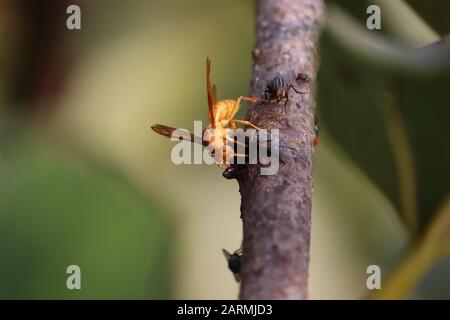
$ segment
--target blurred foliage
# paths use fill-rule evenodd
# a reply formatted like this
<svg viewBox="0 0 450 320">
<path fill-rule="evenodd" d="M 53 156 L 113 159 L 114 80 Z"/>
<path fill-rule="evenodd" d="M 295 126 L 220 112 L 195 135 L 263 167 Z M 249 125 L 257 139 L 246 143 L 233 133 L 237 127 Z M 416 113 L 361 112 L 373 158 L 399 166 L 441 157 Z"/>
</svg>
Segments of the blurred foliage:
<svg viewBox="0 0 450 320">
<path fill-rule="evenodd" d="M 450 1 L 446 0 L 435 0 L 431 1 L 415 0 L 406 0 L 409 5 L 436 31 L 442 36 L 450 33 L 450 20 L 448 15 L 450 11 Z"/>
<path fill-rule="evenodd" d="M 82 225 L 90 223 L 85 219 L 109 219 L 108 228 L 120 234 L 114 242 L 104 243 L 101 223 L 93 224 L 89 234 L 79 234 L 79 243 L 69 236 L 55 240 L 52 233 L 38 248 L 56 255 L 55 259 L 46 261 L 36 258 L 33 262 L 41 271 L 32 273 L 19 259 L 33 254 L 35 239 L 41 225 L 26 236 L 22 230 L 32 226 L 24 219 L 14 224 L 7 243 L 14 245 L 14 241 L 26 241 L 31 244 L 9 259 L 4 278 L 12 278 L 2 295 L 6 297 L 18 278 L 24 277 L 11 297 L 164 298 L 234 298 L 237 287 L 225 265 L 221 247 L 239 247 L 240 231 L 238 196 L 233 184 L 223 179 L 215 167 L 175 166 L 169 161 L 171 142 L 150 133 L 149 125 L 157 121 L 190 128 L 193 119 L 207 119 L 206 97 L 204 89 L 204 62 L 207 55 L 213 56 L 213 78 L 219 84 L 219 97 L 237 96 L 248 89 L 251 69 L 252 23 L 252 2 L 233 1 L 212 3 L 202 0 L 194 4 L 177 1 L 152 1 L 139 0 L 131 2 L 105 1 L 82 3 L 82 32 L 66 32 L 62 40 L 70 44 L 70 66 L 65 83 L 52 99 L 26 101 L 25 111 L 41 107 L 53 109 L 53 113 L 44 113 L 34 121 L 18 120 L 17 131 L 27 131 L 31 125 L 36 133 L 47 133 L 45 140 L 56 140 L 70 152 L 59 160 L 60 151 L 36 142 L 28 135 L 19 142 L 13 132 L 0 131 L 1 139 L 19 145 L 27 142 L 31 155 L 55 153 L 62 181 L 48 177 L 53 161 L 41 168 L 45 173 L 24 181 L 22 188 L 33 186 L 46 190 L 60 187 L 84 195 L 87 188 L 94 195 L 111 184 L 115 188 L 105 190 L 103 197 L 87 202 L 86 209 L 78 207 L 71 209 L 69 197 L 56 201 L 47 196 L 45 204 L 24 208 L 20 215 L 42 214 L 52 224 L 67 215 L 73 220 L 74 210 L 84 210 L 76 222 Z M 70 293 L 66 288 L 65 260 L 82 266 L 82 291 Z M 35 166 L 35 158 L 23 152 L 14 157 L 7 157 L 6 146 L 0 146 L 0 153 L 6 167 L 23 161 L 24 168 Z M 148 220 L 137 221 L 127 215 L 131 209 L 117 203 L 122 194 L 147 214 Z M 64 177 L 74 175 L 73 160 L 77 166 L 87 167 L 78 184 L 66 186 Z M 29 189 L 26 193 L 5 184 L 5 192 L 15 190 L 15 204 L 20 199 L 27 203 L 36 199 Z M 122 258 L 110 271 L 96 257 L 106 253 L 116 260 Z M 5 206 L 0 207 L 0 213 L 9 216 L 17 210 L 9 197 L 5 196 Z M 15 111 L 16 105 L 8 101 L 0 107 Z M 73 248 L 72 252 L 64 252 L 52 243 Z M 70 231 L 68 224 L 56 225 L 65 234 Z M 89 288 L 89 273 L 99 280 Z M 180 220 L 183 226 L 175 235 L 173 228 Z M 8 63 L 20 63 L 10 56 L 4 60 Z M 5 126 L 12 119 L 3 117 L 0 124 Z M 139 241 L 128 246 L 126 241 L 137 237 Z M 12 81 L 6 74 L 0 74 L 0 80 Z M 87 241 L 98 243 L 91 251 Z M 217 209 L 211 212 L 210 202 L 217 204 Z M 126 257 L 124 249 L 131 249 L 132 255 Z M 51 284 L 51 293 L 43 291 Z M 116 184 L 124 188 L 115 192 Z M 6 259 L 13 254 L 4 251 Z M 99 179 L 104 182 L 99 185 L 94 183 Z M 163 211 L 162 205 L 171 209 Z M 54 272 L 59 278 L 53 280 Z"/>
<path fill-rule="evenodd" d="M 370 30 L 373 35 L 384 35 L 386 41 L 391 41 L 395 43 L 399 43 L 413 47 L 417 45 L 423 45 L 429 43 L 431 37 L 435 36 L 435 32 L 426 22 L 422 21 L 415 11 L 402 0 L 364 0 L 360 1 L 344 0 L 328 0 L 329 7 L 338 6 L 341 8 L 362 26 L 366 26 L 366 21 L 369 15 L 366 11 L 369 5 L 376 5 L 380 8 L 381 18 L 381 30 Z M 431 0 L 426 3 L 429 4 Z"/>
<path fill-rule="evenodd" d="M 444 201 L 450 190 L 450 149 L 445 138 L 450 136 L 450 128 L 447 123 L 450 118 L 450 109 L 445 104 L 447 93 L 450 83 L 450 67 L 441 73 L 429 76 L 416 76 L 404 74 L 395 74 L 388 80 L 389 90 L 394 96 L 394 107 L 397 108 L 406 126 L 407 133 L 412 149 L 412 156 L 414 160 L 417 185 L 417 195 L 410 201 L 417 201 L 419 218 L 419 231 L 424 231 L 428 226 L 434 214 Z M 393 144 L 393 148 L 398 147 Z"/>
<path fill-rule="evenodd" d="M 382 104 L 383 76 L 378 72 L 376 67 L 359 62 L 359 56 L 353 53 L 343 49 L 341 45 L 331 38 L 329 33 L 323 33 L 321 44 L 321 67 L 318 77 L 318 114 L 321 125 L 330 135 L 369 176 L 379 188 L 383 190 L 390 200 L 395 202 L 398 196 L 396 180 L 391 178 L 395 176 L 395 165 L 391 154 L 387 137 L 384 127 Z M 379 168 L 383 168 L 381 172 L 377 172 Z"/>
<path fill-rule="evenodd" d="M 0 188 L 0 253 L 3 262 L 0 266 L 0 298 L 26 299 L 139 298 L 167 298 L 169 293 L 169 263 L 168 254 L 173 235 L 162 215 L 164 211 L 150 198 L 142 199 L 132 187 L 107 169 L 79 163 L 65 158 L 49 146 L 38 143 L 30 143 L 33 139 L 18 137 L 10 133 L 7 139 L 4 135 L 0 145 L 3 163 Z M 66 290 L 66 268 L 73 263 L 81 267 L 81 290 Z"/>
<path fill-rule="evenodd" d="M 328 134 L 354 162 L 378 187 L 395 206 L 410 234 L 412 245 L 410 252 L 395 269 L 385 284 L 385 292 L 379 297 L 398 298 L 408 293 L 419 279 L 435 262 L 448 254 L 450 238 L 448 231 L 450 224 L 450 208 L 443 205 L 449 197 L 450 185 L 450 151 L 446 137 L 450 135 L 448 124 L 450 112 L 446 104 L 446 90 L 450 85 L 449 47 L 445 45 L 438 45 L 412 52 L 397 46 L 395 50 L 396 54 L 383 56 L 384 52 L 395 52 L 390 49 L 378 50 L 379 45 L 390 46 L 390 42 L 376 38 L 393 36 L 384 30 L 379 36 L 368 35 L 364 25 L 353 23 L 351 17 L 342 14 L 333 7 L 330 14 L 331 25 L 321 38 L 321 66 L 318 85 L 319 101 L 319 117 Z M 434 67 L 429 59 L 439 59 L 441 67 Z M 398 57 L 411 61 L 409 69 Z M 367 42 L 358 41 L 366 34 Z M 374 54 L 371 49 L 379 51 Z M 377 41 L 376 46 L 370 43 Z M 402 63 L 401 67 L 395 64 Z"/>
<path fill-rule="evenodd" d="M 397 207 L 401 212 L 402 206 L 400 183 L 392 148 L 400 147 L 391 145 L 386 128 L 389 104 L 393 103 L 405 124 L 415 163 L 414 173 L 419 188 L 417 193 L 420 216 L 419 222 L 420 232 L 425 229 L 433 213 L 443 200 L 450 187 L 450 168 L 445 164 L 450 162 L 450 151 L 443 136 L 449 136 L 447 123 L 450 116 L 450 111 L 445 104 L 446 89 L 450 82 L 450 71 L 427 76 L 395 72 L 379 66 L 344 48 L 328 34 L 323 35 L 321 46 L 322 58 L 322 65 L 319 76 L 319 115 L 322 123 L 332 137 L 349 155 Z"/>
<path fill-rule="evenodd" d="M 235 298 L 237 286 L 227 269 L 220 248 L 235 249 L 240 245 L 239 195 L 235 184 L 221 178 L 218 169 L 201 166 L 175 166 L 168 160 L 172 143 L 148 132 L 149 125 L 158 122 L 191 129 L 192 120 L 207 119 L 204 86 L 204 59 L 209 54 L 213 59 L 213 81 L 218 84 L 220 98 L 239 96 L 248 91 L 251 72 L 251 50 L 254 39 L 253 1 L 133 1 L 106 0 L 94 2 L 82 1 L 82 32 L 64 32 L 58 47 L 44 51 L 43 60 L 26 58 L 34 53 L 20 54 L 22 42 L 34 39 L 22 36 L 20 9 L 12 4 L 0 10 L 0 69 L 0 112 L 0 252 L 4 261 L 0 267 L 0 298 Z M 426 55 L 411 57 L 406 49 L 426 45 L 438 39 L 432 30 L 411 11 L 407 15 L 402 1 L 380 0 L 369 1 L 329 0 L 328 28 L 321 39 L 321 66 L 318 85 L 318 110 L 322 131 L 315 158 L 315 196 L 313 210 L 311 288 L 312 298 L 358 298 L 365 293 L 366 266 L 374 263 L 383 267 L 383 285 L 396 297 L 404 297 L 426 275 L 414 292 L 414 297 L 449 297 L 450 292 L 440 279 L 449 279 L 448 259 L 437 264 L 450 250 L 446 207 L 441 206 L 449 191 L 448 102 L 449 73 L 440 60 Z M 49 79 L 59 83 L 52 99 L 32 94 L 24 110 L 42 107 L 55 109 L 53 115 L 45 114 L 37 121 L 12 120 L 3 116 L 5 110 L 14 110 L 18 106 L 8 100 L 8 88 L 22 86 L 9 83 L 20 69 L 28 80 L 28 71 L 20 63 L 38 63 L 34 70 L 42 70 L 29 78 L 31 87 L 39 89 L 40 79 Z M 430 25 L 442 34 L 447 23 L 445 3 L 438 1 L 408 1 Z M 382 29 L 368 33 L 365 27 L 367 5 L 373 3 L 382 6 Z M 82 291 L 66 290 L 66 267 L 71 264 L 81 265 Z M 336 21 L 332 6 L 338 4 L 357 21 L 356 29 L 366 31 L 359 36 L 347 29 L 346 18 Z M 64 82 L 46 75 L 47 65 L 52 72 L 61 72 Z M 395 270 L 384 282 L 384 269 Z M 405 229 L 413 241 L 405 246 Z M 46 15 L 32 10 L 28 14 Z M 47 137 L 36 139 L 44 131 Z M 52 143 L 53 138 L 65 148 Z"/>
</svg>

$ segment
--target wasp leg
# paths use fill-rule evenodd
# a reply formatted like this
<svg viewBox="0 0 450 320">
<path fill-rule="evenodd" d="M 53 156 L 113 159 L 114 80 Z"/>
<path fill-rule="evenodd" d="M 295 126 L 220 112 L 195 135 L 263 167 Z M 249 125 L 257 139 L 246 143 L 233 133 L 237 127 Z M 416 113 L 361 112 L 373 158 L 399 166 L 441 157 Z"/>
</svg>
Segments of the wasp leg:
<svg viewBox="0 0 450 320">
<path fill-rule="evenodd" d="M 241 105 L 240 104 L 242 100 L 243 100 L 256 103 L 257 102 L 262 102 L 263 100 L 261 99 L 249 97 L 240 96 L 235 102 L 230 112 L 228 118 L 232 120 L 238 111 Z"/>
<path fill-rule="evenodd" d="M 251 121 L 241 120 L 234 119 L 232 120 L 231 121 L 231 122 L 238 123 L 245 125 L 250 126 L 257 130 L 263 130 L 250 122 Z"/>
<path fill-rule="evenodd" d="M 237 144 L 243 146 L 247 146 L 247 145 L 243 143 L 233 139 L 227 136 L 226 139 L 227 140 L 233 143 L 233 144 Z"/>
<path fill-rule="evenodd" d="M 257 98 L 247 97 L 241 96 L 237 99 L 239 100 L 240 99 L 242 100 L 256 103 L 262 101 L 261 99 Z"/>
<path fill-rule="evenodd" d="M 284 100 L 285 98 L 284 106 L 284 110 L 286 113 L 287 109 L 286 106 L 289 101 L 289 91 L 290 87 L 288 87 L 288 88 L 284 90 Z"/>
<path fill-rule="evenodd" d="M 286 92 L 284 96 L 278 95 L 280 96 L 277 96 L 276 102 L 279 103 L 285 99 L 287 99 L 286 94 Z"/>
</svg>

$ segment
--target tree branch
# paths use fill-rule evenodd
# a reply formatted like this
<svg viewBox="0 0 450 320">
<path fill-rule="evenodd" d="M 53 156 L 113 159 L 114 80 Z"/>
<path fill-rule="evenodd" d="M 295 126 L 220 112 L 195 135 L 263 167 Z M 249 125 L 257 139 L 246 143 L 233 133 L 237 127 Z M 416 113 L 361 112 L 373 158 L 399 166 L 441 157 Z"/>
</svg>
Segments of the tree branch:
<svg viewBox="0 0 450 320">
<path fill-rule="evenodd" d="M 238 178 L 242 200 L 241 207 L 244 233 L 241 272 L 241 299 L 307 299 L 307 292 L 311 221 L 312 169 L 314 131 L 315 83 L 318 66 L 317 43 L 324 16 L 324 5 L 322 0 L 257 0 L 256 46 L 253 52 L 254 62 L 252 85 L 252 96 L 260 97 L 274 72 L 284 72 L 290 70 L 307 74 L 310 79 L 306 86 L 307 94 L 297 94 L 292 91 L 285 110 L 283 103 L 251 106 L 246 118 L 261 128 L 280 130 L 280 165 L 278 174 L 270 176 L 261 176 L 259 165 L 250 165 L 245 167 Z"/>
</svg>

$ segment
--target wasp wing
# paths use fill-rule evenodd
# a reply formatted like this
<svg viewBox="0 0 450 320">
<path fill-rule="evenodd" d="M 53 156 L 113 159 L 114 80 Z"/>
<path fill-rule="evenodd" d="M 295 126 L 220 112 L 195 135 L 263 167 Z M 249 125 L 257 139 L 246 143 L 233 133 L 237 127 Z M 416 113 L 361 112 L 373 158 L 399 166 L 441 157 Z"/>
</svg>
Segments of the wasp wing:
<svg viewBox="0 0 450 320">
<path fill-rule="evenodd" d="M 208 108 L 209 111 L 208 114 L 211 125 L 212 129 L 213 128 L 215 127 L 214 120 L 215 117 L 214 112 L 214 104 L 215 102 L 213 90 L 211 83 L 210 77 L 211 67 L 211 60 L 208 56 L 207 58 L 206 65 L 206 76 L 207 88 Z"/>
<path fill-rule="evenodd" d="M 178 138 L 180 140 L 185 140 L 196 143 L 206 146 L 209 144 L 201 138 L 195 135 L 184 130 L 182 130 L 167 126 L 159 124 L 157 124 L 152 126 L 151 125 L 151 129 L 157 133 L 163 136 L 170 137 L 168 138 L 174 137 Z"/>
</svg>

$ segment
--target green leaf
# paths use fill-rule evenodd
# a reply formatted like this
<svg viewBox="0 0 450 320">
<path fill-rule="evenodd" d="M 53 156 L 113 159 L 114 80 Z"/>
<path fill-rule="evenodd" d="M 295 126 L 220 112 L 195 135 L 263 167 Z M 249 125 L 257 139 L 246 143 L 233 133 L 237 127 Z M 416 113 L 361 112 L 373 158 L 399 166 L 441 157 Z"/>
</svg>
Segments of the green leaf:
<svg viewBox="0 0 450 320">
<path fill-rule="evenodd" d="M 2 260 L 0 267 L 0 297 L 11 299 L 38 299 L 147 298 L 167 298 L 169 291 L 168 275 L 171 229 L 163 217 L 164 212 L 150 199 L 144 199 L 129 185 L 110 171 L 84 163 L 71 161 L 50 149 L 22 144 L 14 140 L 3 145 L 5 169 L 2 174 L 0 194 L 0 253 Z M 81 290 L 68 290 L 66 286 L 67 277 L 66 270 L 69 265 L 78 265 L 81 269 Z"/>
<path fill-rule="evenodd" d="M 416 77 L 404 74 L 393 75 L 389 88 L 394 95 L 398 109 L 402 116 L 407 127 L 408 135 L 412 145 L 418 191 L 417 192 L 418 210 L 420 214 L 419 224 L 423 230 L 431 220 L 433 213 L 435 213 L 450 189 L 450 150 L 448 140 L 450 133 L 449 121 L 450 117 L 450 110 L 448 106 L 447 90 L 450 86 L 450 72 L 447 72 L 428 77 Z"/>
<path fill-rule="evenodd" d="M 405 297 L 422 277 L 434 264 L 447 255 L 450 249 L 450 235 L 447 229 L 450 224 L 450 193 L 444 201 L 444 202 L 436 212 L 433 220 L 426 232 L 419 241 L 416 241 L 410 250 L 383 282 L 383 286 L 382 290 L 371 294 L 371 299 L 400 299 Z"/>
<path fill-rule="evenodd" d="M 450 188 L 450 151 L 446 137 L 450 136 L 448 99 L 446 90 L 450 87 L 450 73 L 448 69 L 426 75 L 406 71 L 401 68 L 394 68 L 379 63 L 341 45 L 338 40 L 325 33 L 322 39 L 321 48 L 322 53 L 318 87 L 319 99 L 319 116 L 321 124 L 332 138 L 342 149 L 392 202 L 401 214 L 413 234 L 417 231 L 423 233 Z M 390 128 L 400 128 L 401 138 L 394 136 L 398 130 L 387 130 Z M 404 181 L 409 181 L 417 187 L 408 189 L 409 184 Z M 420 216 L 411 218 L 411 212 Z M 394 116 L 396 120 L 392 126 L 391 120 Z"/>
</svg>

